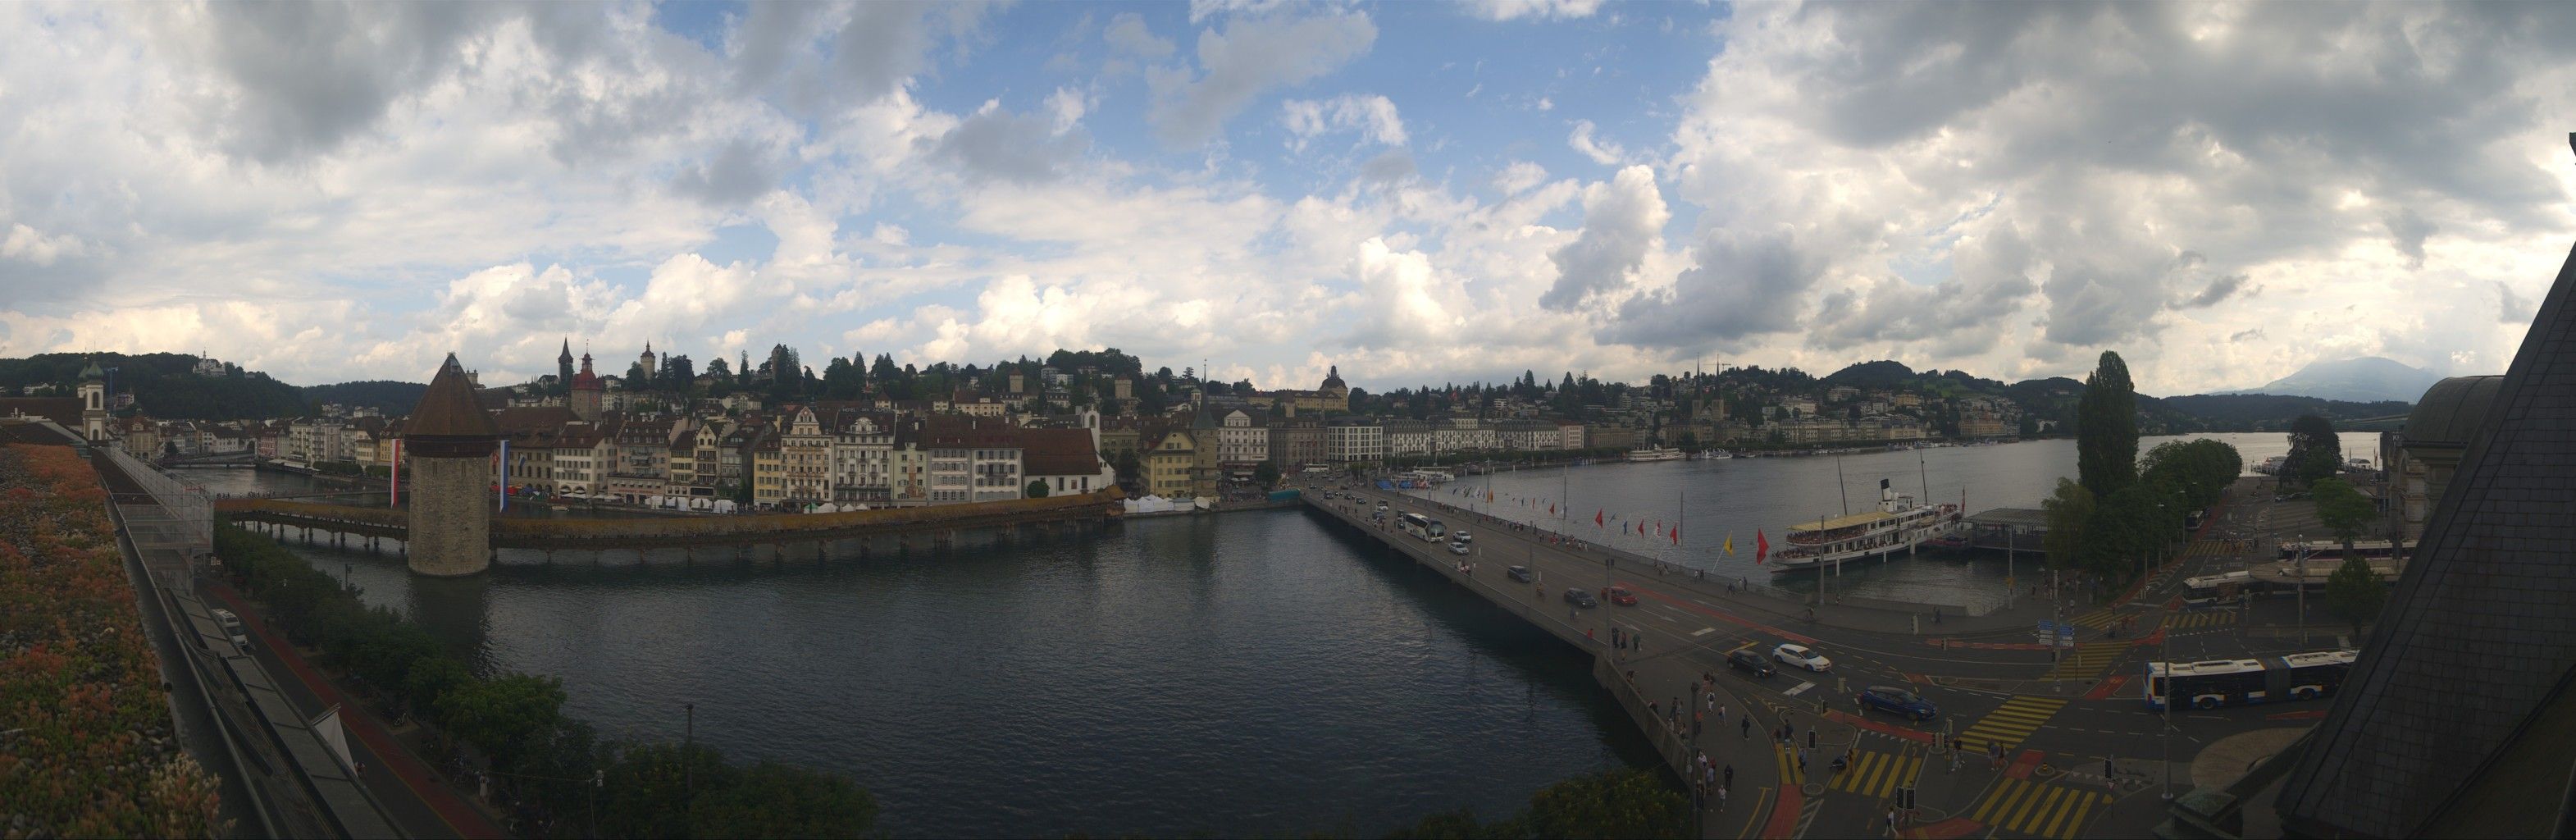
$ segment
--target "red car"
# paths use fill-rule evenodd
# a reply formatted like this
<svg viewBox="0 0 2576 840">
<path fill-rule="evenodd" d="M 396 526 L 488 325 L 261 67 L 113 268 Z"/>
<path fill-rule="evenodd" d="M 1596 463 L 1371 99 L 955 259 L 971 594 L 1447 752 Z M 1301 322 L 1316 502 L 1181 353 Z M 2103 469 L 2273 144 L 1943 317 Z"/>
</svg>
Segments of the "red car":
<svg viewBox="0 0 2576 840">
<path fill-rule="evenodd" d="M 1634 593 L 1622 587 L 1614 587 L 1608 588 L 1608 599 L 1611 603 L 1624 606 L 1634 606 L 1638 604 L 1638 599 Z"/>
</svg>

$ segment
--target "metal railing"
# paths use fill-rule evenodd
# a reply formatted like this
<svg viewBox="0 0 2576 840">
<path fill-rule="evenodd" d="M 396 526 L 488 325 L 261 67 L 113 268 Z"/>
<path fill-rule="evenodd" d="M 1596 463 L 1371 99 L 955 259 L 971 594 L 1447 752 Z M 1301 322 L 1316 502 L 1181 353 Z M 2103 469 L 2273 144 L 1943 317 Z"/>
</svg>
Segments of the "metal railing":
<svg viewBox="0 0 2576 840">
<path fill-rule="evenodd" d="M 111 497 L 133 541 L 140 550 L 173 549 L 192 557 L 212 549 L 211 505 L 203 489 L 189 485 L 113 446 L 102 450 L 141 492 L 111 490 Z"/>
</svg>

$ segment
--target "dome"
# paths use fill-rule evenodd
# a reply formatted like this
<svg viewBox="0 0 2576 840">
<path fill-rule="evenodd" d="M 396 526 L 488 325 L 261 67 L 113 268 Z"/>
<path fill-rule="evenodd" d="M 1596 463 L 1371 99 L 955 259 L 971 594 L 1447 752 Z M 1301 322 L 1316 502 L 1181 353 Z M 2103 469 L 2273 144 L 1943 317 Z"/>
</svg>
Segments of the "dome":
<svg viewBox="0 0 2576 840">
<path fill-rule="evenodd" d="M 2428 388 L 2406 420 L 2402 433 L 2410 444 L 2449 444 L 2466 446 L 2481 427 L 2484 416 L 2493 404 L 2503 378 L 2497 375 L 2445 378 Z"/>
<path fill-rule="evenodd" d="M 1323 382 L 1321 388 L 1327 390 L 1347 387 L 1344 382 L 1338 375 L 1338 367 L 1335 365 L 1328 368 L 1328 375 Z"/>
<path fill-rule="evenodd" d="M 94 359 L 90 359 L 78 375 L 79 379 L 83 381 L 102 380 L 105 376 L 104 371 L 99 367 Z"/>
</svg>

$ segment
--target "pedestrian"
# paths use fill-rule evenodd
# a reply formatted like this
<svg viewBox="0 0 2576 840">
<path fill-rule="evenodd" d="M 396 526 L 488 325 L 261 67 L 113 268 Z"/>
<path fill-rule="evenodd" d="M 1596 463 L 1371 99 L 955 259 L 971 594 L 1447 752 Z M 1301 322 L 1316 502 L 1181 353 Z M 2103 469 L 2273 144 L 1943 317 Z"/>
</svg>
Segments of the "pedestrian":
<svg viewBox="0 0 2576 840">
<path fill-rule="evenodd" d="M 1721 786 L 1717 788 L 1717 801 L 1719 810 L 1723 811 L 1726 805 L 1728 796 L 1726 787 Z"/>
<path fill-rule="evenodd" d="M 1751 725 L 1750 716 L 1740 720 L 1740 740 L 1745 740 L 1749 741 L 1749 732 Z"/>
<path fill-rule="evenodd" d="M 1813 726 L 1810 726 L 1807 732 L 1807 743 L 1808 748 L 1812 749 L 1817 747 L 1817 732 Z"/>
<path fill-rule="evenodd" d="M 2104 767 L 2104 776 L 2107 784 L 2111 783 L 2116 774 L 2116 769 L 2114 763 L 2115 757 L 2106 755 Z"/>
<path fill-rule="evenodd" d="M 1632 650 L 1642 653 L 1642 636 L 1640 635 L 1633 639 L 1632 640 Z"/>
<path fill-rule="evenodd" d="M 1724 766 L 1721 789 L 1731 788 L 1732 779 L 1734 775 L 1734 770 L 1731 763 Z"/>
<path fill-rule="evenodd" d="M 1885 819 L 1886 829 L 1888 836 L 1893 837 L 1897 835 L 1897 812 L 1892 806 L 1887 810 Z"/>
<path fill-rule="evenodd" d="M 1809 751 L 1801 748 L 1798 752 L 1798 768 L 1800 773 L 1803 774 L 1807 771 Z"/>
</svg>

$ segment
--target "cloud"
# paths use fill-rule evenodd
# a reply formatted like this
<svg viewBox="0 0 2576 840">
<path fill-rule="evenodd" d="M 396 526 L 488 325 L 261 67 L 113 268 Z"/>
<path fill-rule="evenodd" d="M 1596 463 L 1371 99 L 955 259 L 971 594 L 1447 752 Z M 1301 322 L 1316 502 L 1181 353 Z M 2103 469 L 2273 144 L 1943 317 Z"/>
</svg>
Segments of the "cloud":
<svg viewBox="0 0 2576 840">
<path fill-rule="evenodd" d="M 1368 142 L 1394 146 L 1404 146 L 1409 138 L 1397 109 L 1392 101 L 1381 95 L 1345 95 L 1329 100 L 1289 100 L 1282 104 L 1282 123 L 1290 131 L 1292 148 L 1302 149 L 1306 142 L 1325 133 L 1355 130 Z"/>
<path fill-rule="evenodd" d="M 1802 298 L 1825 270 L 1825 261 L 1800 249 L 1794 232 L 1777 227 L 1762 231 L 1715 229 L 1703 233 L 1694 252 L 1695 265 L 1681 273 L 1669 288 L 1635 296 L 1621 305 L 1618 320 L 1607 337 L 1620 343 L 1646 348 L 1699 348 L 1728 345 L 1748 337 L 1797 330 L 1806 308 Z"/>
<path fill-rule="evenodd" d="M 1494 187 L 1507 195 L 1516 195 L 1545 182 L 1547 175 L 1546 170 L 1537 164 L 1525 161 L 1515 161 L 1495 174 L 1493 181 Z"/>
<path fill-rule="evenodd" d="M 738 139 L 727 143 L 711 160 L 685 167 L 672 179 L 673 190 L 717 206 L 737 205 L 765 194 L 775 184 L 778 174 L 765 152 L 746 141 Z"/>
<path fill-rule="evenodd" d="M 2032 278 L 2032 255 L 2027 241 L 2014 229 L 2003 228 L 1959 244 L 1951 252 L 1953 273 L 1930 286 L 1884 275 L 1869 285 L 1828 292 L 1821 300 L 1809 336 L 1811 345 L 1833 351 L 1887 343 L 1926 342 L 1939 356 L 1950 357 L 1981 352 L 1996 344 L 2004 332 L 1999 326 L 2022 310 L 2039 285 Z"/>
<path fill-rule="evenodd" d="M 1176 48 L 1172 41 L 1153 35 L 1141 16 L 1131 12 L 1117 14 L 1103 32 L 1104 41 L 1119 53 L 1144 59 L 1159 60 L 1170 56 Z"/>
<path fill-rule="evenodd" d="M 971 176 L 1027 183 L 1050 181 L 1062 177 L 1066 168 L 1083 153 L 1089 142 L 1081 132 L 1057 133 L 1051 118 L 1013 114 L 988 104 L 987 108 L 962 121 L 935 142 L 937 155 L 957 164 Z"/>
<path fill-rule="evenodd" d="M 2382 219 L 2391 237 L 2393 246 L 2399 253 L 2407 258 L 2407 268 L 2412 269 L 2422 269 L 2426 256 L 2424 246 L 2427 238 L 2439 229 L 2422 217 L 2410 206 L 2387 214 Z"/>
<path fill-rule="evenodd" d="M 2242 342 L 2265 337 L 2264 329 L 2257 327 L 2243 330 L 2234 333 L 2229 336 L 2230 343 Z"/>
<path fill-rule="evenodd" d="M 1052 131 L 1057 134 L 1064 134 L 1077 126 L 1091 107 L 1091 98 L 1082 91 L 1060 87 L 1046 101 L 1047 109 L 1052 119 Z"/>
<path fill-rule="evenodd" d="M 1468 0 L 1465 5 L 1472 16 L 1491 21 L 1507 21 L 1527 17 L 1541 20 L 1591 17 L 1601 5 L 1601 0 Z"/>
<path fill-rule="evenodd" d="M 332 152 L 383 117 L 392 105 L 417 94 L 457 64 L 464 43 L 508 13 L 502 7 L 484 4 L 393 3 L 285 3 L 277 4 L 215 4 L 171 12 L 160 28 L 166 46 L 203 62 L 213 74 L 198 81 L 194 94 L 204 125 L 231 155 L 271 165 Z"/>
<path fill-rule="evenodd" d="M 1577 120 L 1568 141 L 1571 147 L 1597 163 L 1604 165 L 1619 165 L 1628 159 L 1628 152 L 1618 144 L 1605 140 L 1595 140 L 1596 127 L 1590 120 Z"/>
<path fill-rule="evenodd" d="M 1221 31 L 1213 28 L 1201 32 L 1195 55 L 1202 72 L 1168 68 L 1148 74 L 1155 98 L 1146 116 L 1162 140 L 1176 146 L 1198 145 L 1214 138 L 1225 122 L 1243 111 L 1255 97 L 1273 88 L 1298 85 L 1332 71 L 1369 50 L 1378 32 L 1366 13 L 1347 11 L 1300 17 L 1234 18 Z"/>
<path fill-rule="evenodd" d="M 1410 153 L 1402 149 L 1394 149 L 1378 155 L 1363 164 L 1360 173 L 1362 178 L 1375 182 L 1391 182 L 1411 177 L 1417 173 L 1416 163 Z"/>
<path fill-rule="evenodd" d="M 2513 291 L 2511 287 L 2501 281 L 2491 281 L 2499 297 L 2498 322 L 2506 324 L 2528 324 L 2533 316 L 2533 308 L 2531 304 Z"/>
<path fill-rule="evenodd" d="M 2199 293 L 2177 304 L 2177 308 L 2205 308 L 2213 306 L 2225 300 L 2239 291 L 2249 279 L 2247 275 L 2239 273 L 2221 276 L 2212 282 Z"/>
<path fill-rule="evenodd" d="M 30 263 L 39 266 L 52 266 L 58 259 L 83 256 L 86 250 L 85 244 L 77 237 L 68 234 L 49 237 L 23 223 L 12 224 L 6 239 L 0 239 L 0 258 Z"/>
<path fill-rule="evenodd" d="M 1633 165 L 1618 172 L 1612 180 L 1591 185 L 1584 192 L 1585 223 L 1579 238 L 1548 255 L 1557 268 L 1557 281 L 1539 301 L 1541 307 L 1558 311 L 1574 311 L 1596 296 L 1626 289 L 1629 275 L 1640 267 L 1649 251 L 1657 246 L 1662 228 L 1671 218 L 1650 168 Z"/>
</svg>

